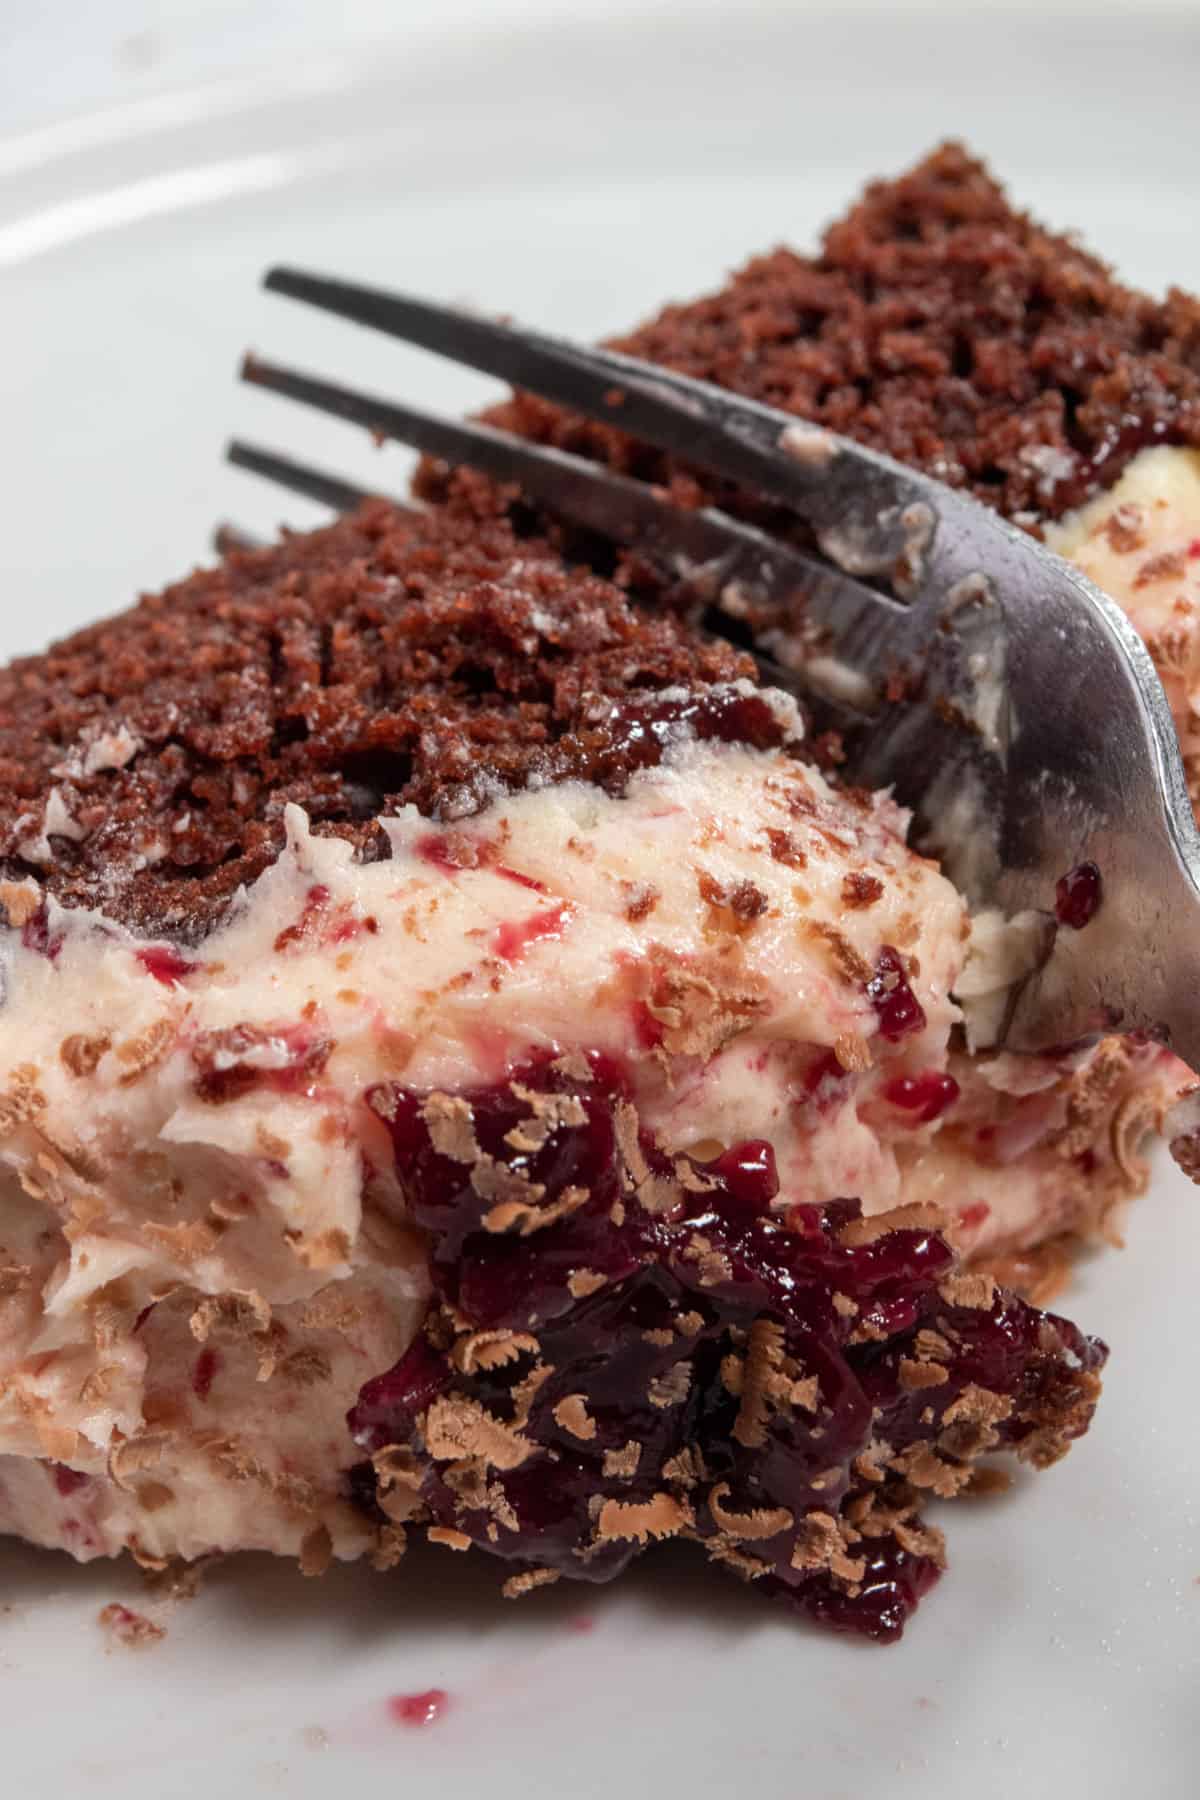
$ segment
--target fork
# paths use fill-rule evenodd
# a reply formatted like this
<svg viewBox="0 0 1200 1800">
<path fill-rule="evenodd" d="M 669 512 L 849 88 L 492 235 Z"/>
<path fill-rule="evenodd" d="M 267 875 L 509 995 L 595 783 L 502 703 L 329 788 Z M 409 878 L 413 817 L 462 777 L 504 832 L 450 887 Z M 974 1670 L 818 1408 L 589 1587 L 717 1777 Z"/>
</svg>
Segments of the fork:
<svg viewBox="0 0 1200 1800">
<path fill-rule="evenodd" d="M 608 424 L 787 511 L 787 538 L 714 508 L 680 508 L 657 489 L 585 458 L 478 423 L 448 420 L 249 356 L 241 372 L 247 381 L 438 457 L 513 483 L 559 518 L 640 550 L 695 596 L 705 626 L 743 643 L 756 611 L 769 611 L 770 629 L 750 634 L 771 675 L 802 697 L 817 727 L 841 734 L 847 776 L 862 787 L 889 788 L 912 813 L 914 845 L 938 858 L 973 910 L 1035 915 L 1042 941 L 1038 966 L 1016 987 L 993 1033 L 996 1047 L 1041 1053 L 1082 1042 L 1102 1031 L 1150 1033 L 1200 1070 L 1200 845 L 1169 705 L 1145 647 L 1120 609 L 1077 570 L 973 499 L 867 448 L 782 412 L 661 367 L 403 295 L 278 266 L 264 278 L 267 289 L 376 329 Z M 368 495 L 337 477 L 236 439 L 229 460 L 344 511 Z"/>
</svg>

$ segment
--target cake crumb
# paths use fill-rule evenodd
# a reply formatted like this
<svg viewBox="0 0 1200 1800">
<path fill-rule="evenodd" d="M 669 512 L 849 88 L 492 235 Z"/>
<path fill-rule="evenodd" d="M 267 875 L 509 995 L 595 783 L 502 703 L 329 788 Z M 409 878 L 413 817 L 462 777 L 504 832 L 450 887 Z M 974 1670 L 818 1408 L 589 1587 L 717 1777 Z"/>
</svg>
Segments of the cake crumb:
<svg viewBox="0 0 1200 1800">
<path fill-rule="evenodd" d="M 165 1638 L 166 1628 L 121 1603 L 113 1602 L 103 1607 L 97 1616 L 97 1623 L 109 1636 L 113 1644 L 128 1648 L 147 1648 Z"/>
</svg>

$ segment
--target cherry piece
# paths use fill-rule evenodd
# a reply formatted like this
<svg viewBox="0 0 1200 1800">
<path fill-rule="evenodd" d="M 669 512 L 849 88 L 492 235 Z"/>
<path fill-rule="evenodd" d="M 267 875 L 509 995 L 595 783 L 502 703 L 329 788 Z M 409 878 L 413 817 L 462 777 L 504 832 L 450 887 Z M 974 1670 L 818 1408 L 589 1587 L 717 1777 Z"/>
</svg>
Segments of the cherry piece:
<svg viewBox="0 0 1200 1800">
<path fill-rule="evenodd" d="M 1084 862 L 1073 868 L 1058 881 L 1056 887 L 1056 915 L 1059 922 L 1072 929 L 1081 930 L 1089 923 L 1099 908 L 1102 897 L 1102 878 L 1096 863 Z"/>
</svg>

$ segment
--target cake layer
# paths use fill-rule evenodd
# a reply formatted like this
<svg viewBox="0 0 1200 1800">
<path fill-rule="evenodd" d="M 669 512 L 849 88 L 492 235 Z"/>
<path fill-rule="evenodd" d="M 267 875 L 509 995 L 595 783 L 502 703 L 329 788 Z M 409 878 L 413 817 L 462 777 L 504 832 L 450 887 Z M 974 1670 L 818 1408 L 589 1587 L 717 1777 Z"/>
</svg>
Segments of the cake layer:
<svg viewBox="0 0 1200 1800">
<path fill-rule="evenodd" d="M 517 1590 L 560 1574 L 612 1574 L 642 1542 L 679 1533 L 819 1617 L 889 1635 L 936 1572 L 941 1550 L 916 1515 L 921 1490 L 959 1492 L 978 1456 L 1002 1445 L 1045 1464 L 1087 1426 L 1103 1349 L 954 1263 L 954 1248 L 1044 1290 L 1065 1235 L 1115 1233 L 1120 1204 L 1145 1183 L 1138 1149 L 1181 1083 L 1180 1066 L 1154 1045 L 1110 1042 L 1051 1059 L 971 1051 L 969 1031 L 1023 971 L 1021 922 L 969 918 L 947 879 L 905 844 L 902 812 L 814 767 L 795 703 L 755 684 L 750 660 L 572 562 L 511 498 L 459 476 L 452 505 L 422 517 L 375 504 L 326 531 L 239 554 L 0 676 L 0 1528 L 91 1557 L 130 1548 L 147 1563 L 242 1547 L 395 1561 L 412 1517 L 459 1549 L 474 1541 L 515 1561 Z M 856 432 L 1038 524 L 1123 470 L 1153 558 L 1159 529 L 1185 530 L 1188 495 L 1159 506 L 1138 487 L 1153 458 L 1192 456 L 1184 301 L 1157 312 L 1001 206 L 977 168 L 949 152 L 833 232 L 819 265 L 778 253 L 714 301 L 671 312 L 628 345 Z M 692 477 L 521 399 L 509 419 L 635 466 L 696 499 Z M 1073 400 L 1027 322 L 1038 312 L 1085 384 Z M 1086 513 L 1059 528 L 1116 549 L 1111 525 Z M 1112 439 L 1112 421 L 1137 393 L 1141 434 Z"/>
<path fill-rule="evenodd" d="M 509 1079 L 533 1057 L 602 1056 L 621 1071 L 629 1103 L 659 1154 L 704 1168 L 746 1141 L 770 1141 L 781 1215 L 852 1193 L 870 1216 L 905 1208 L 981 1254 L 1016 1254 L 1103 1211 L 1132 1177 L 1158 1051 L 1147 1046 L 1112 1064 L 1085 1054 L 1058 1064 L 969 1057 L 955 1042 L 957 985 L 979 998 L 1018 969 L 995 953 L 993 924 L 974 934 L 958 896 L 934 866 L 904 846 L 904 817 L 885 797 L 840 793 L 799 757 L 801 721 L 788 698 L 743 683 L 622 702 L 625 733 L 654 742 L 656 757 L 613 792 L 577 778 L 523 790 L 447 826 L 406 807 L 381 822 L 389 855 L 369 860 L 342 836 L 315 836 L 301 807 L 287 807 L 285 850 L 190 950 L 140 936 L 99 910 L 63 907 L 30 881 L 5 886 L 0 1102 L 0 1526 L 90 1556 L 132 1547 L 146 1559 L 244 1547 L 347 1556 L 388 1545 L 348 1498 L 357 1451 L 345 1421 L 363 1384 L 401 1360 L 423 1318 L 431 1278 L 372 1093 L 387 1082 L 452 1097 Z M 737 732 L 777 741 L 754 749 Z"/>
<path fill-rule="evenodd" d="M 495 793 L 573 774 L 615 787 L 642 756 L 626 742 L 619 719 L 592 718 L 589 703 L 683 682 L 728 680 L 755 672 L 735 650 L 631 609 L 620 592 L 503 523 L 418 516 L 378 504 L 335 526 L 258 552 L 237 554 L 36 655 L 0 668 L 0 879 L 29 877 L 66 905 L 95 907 L 145 933 L 195 941 L 209 930 L 232 894 L 271 863 L 284 841 L 283 812 L 289 801 L 304 807 L 316 831 L 337 833 L 370 856 L 388 853 L 378 815 L 408 802 L 443 820 L 471 812 Z"/>
<path fill-rule="evenodd" d="M 964 907 L 937 870 L 904 847 L 902 815 L 884 798 L 842 798 L 791 753 L 699 739 L 681 699 L 654 707 L 668 741 L 660 764 L 632 777 L 621 797 L 578 779 L 515 795 L 452 827 L 434 827 L 411 806 L 384 821 L 391 856 L 365 863 L 344 839 L 315 837 L 301 808 L 288 807 L 286 849 L 191 953 L 138 937 L 100 911 L 63 908 L 28 884 L 3 890 L 12 924 L 0 946 L 5 994 L 0 1051 L 0 1262 L 6 1270 L 0 1350 L 0 1453 L 53 1460 L 93 1478 L 151 1466 L 156 1505 L 136 1533 L 150 1554 L 260 1544 L 290 1550 L 295 1531 L 250 1488 L 237 1506 L 237 1457 L 250 1453 L 268 1475 L 305 1483 L 314 1516 L 341 1549 L 362 1545 L 362 1527 L 337 1504 L 351 1449 L 343 1420 L 363 1380 L 394 1363 L 414 1332 L 429 1287 L 422 1244 L 407 1224 L 369 1092 L 387 1079 L 454 1094 L 494 1082 L 535 1055 L 604 1054 L 622 1069 L 644 1125 L 666 1152 L 708 1161 L 742 1140 L 770 1137 L 788 1206 L 852 1192 L 874 1213 L 902 1202 L 903 1173 L 952 1116 L 959 1089 L 946 1072 L 955 980 L 969 950 Z M 742 687 L 709 693 L 716 716 L 734 704 L 763 706 L 761 728 L 794 745 L 801 725 L 790 700 Z M 79 1547 L 119 1549 L 131 1522 L 128 1504 L 110 1506 Z M 282 1389 L 303 1421 L 297 1441 L 270 1416 Z M 223 1500 L 216 1507 L 189 1471 L 207 1458 Z M 981 1231 L 989 1243 L 1021 1235 L 1008 1227 L 999 1203 Z M 348 1336 L 320 1324 L 324 1314 L 351 1319 Z"/>
</svg>

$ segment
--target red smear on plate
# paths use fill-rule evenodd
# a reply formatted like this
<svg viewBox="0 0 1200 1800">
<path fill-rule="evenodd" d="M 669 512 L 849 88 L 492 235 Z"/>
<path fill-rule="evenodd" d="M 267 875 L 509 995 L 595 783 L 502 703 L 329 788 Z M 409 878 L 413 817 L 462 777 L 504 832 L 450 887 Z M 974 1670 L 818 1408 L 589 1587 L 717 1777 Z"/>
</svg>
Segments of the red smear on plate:
<svg viewBox="0 0 1200 1800">
<path fill-rule="evenodd" d="M 432 1688 L 422 1692 L 390 1696 L 387 1703 L 389 1715 L 395 1723 L 411 1728 L 420 1728 L 434 1724 L 441 1718 L 449 1703 L 449 1696 L 445 1689 Z"/>
</svg>

